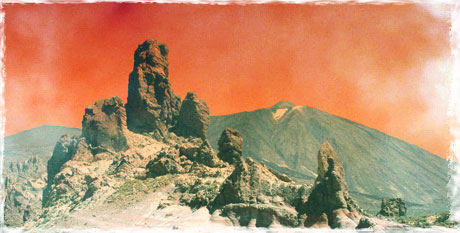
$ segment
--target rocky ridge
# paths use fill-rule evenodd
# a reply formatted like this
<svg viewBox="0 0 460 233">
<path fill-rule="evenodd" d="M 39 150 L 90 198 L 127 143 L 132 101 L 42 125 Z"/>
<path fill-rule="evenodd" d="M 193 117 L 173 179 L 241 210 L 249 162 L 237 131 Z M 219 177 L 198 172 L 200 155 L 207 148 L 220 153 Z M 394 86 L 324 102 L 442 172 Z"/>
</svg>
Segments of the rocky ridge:
<svg viewBox="0 0 460 233">
<path fill-rule="evenodd" d="M 343 168 L 330 144 L 326 142 L 321 146 L 318 157 L 318 177 L 313 187 L 295 184 L 288 176 L 269 169 L 263 164 L 242 157 L 243 140 L 240 133 L 233 129 L 224 129 L 219 140 L 219 153 L 215 153 L 206 138 L 209 121 L 209 107 L 191 91 L 182 103 L 172 90 L 168 77 L 167 45 L 154 40 L 147 40 L 135 50 L 133 71 L 130 75 L 127 105 L 118 97 L 98 101 L 86 108 L 82 123 L 83 131 L 80 137 L 63 136 L 57 143 L 47 167 L 48 173 L 47 183 L 43 196 L 43 213 L 35 225 L 44 227 L 82 225 L 77 219 L 90 210 L 94 213 L 99 209 L 114 211 L 119 214 L 130 205 L 148 197 L 157 196 L 158 200 L 152 203 L 150 214 L 143 217 L 148 222 L 155 213 L 164 209 L 188 207 L 194 210 L 206 209 L 214 219 L 241 226 L 271 227 L 280 225 L 293 227 L 304 226 L 309 227 L 356 228 L 363 214 L 349 195 Z M 168 195 L 157 195 L 164 192 Z"/>
</svg>

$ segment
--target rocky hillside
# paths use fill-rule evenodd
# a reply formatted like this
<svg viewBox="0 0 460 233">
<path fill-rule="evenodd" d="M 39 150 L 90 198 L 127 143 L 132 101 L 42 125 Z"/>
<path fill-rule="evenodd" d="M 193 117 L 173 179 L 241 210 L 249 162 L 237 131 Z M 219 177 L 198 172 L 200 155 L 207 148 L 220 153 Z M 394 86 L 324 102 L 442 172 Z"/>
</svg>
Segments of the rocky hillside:
<svg viewBox="0 0 460 233">
<path fill-rule="evenodd" d="M 4 170 L 5 186 L 4 192 L 6 193 L 4 205 L 4 218 L 6 226 L 11 226 L 18 227 L 29 221 L 35 221 L 41 211 L 41 207 L 42 193 L 43 189 L 46 185 L 46 167 L 44 162 L 36 156 L 33 156 L 32 158 L 22 161 L 10 163 Z"/>
<path fill-rule="evenodd" d="M 306 106 L 296 106 L 289 102 L 281 102 L 269 108 L 223 116 L 212 116 L 208 136 L 214 149 L 218 148 L 218 137 L 223 129 L 230 127 L 240 131 L 246 142 L 244 146 L 244 156 L 251 157 L 256 161 L 263 162 L 270 168 L 287 174 L 300 183 L 312 184 L 317 174 L 316 167 L 316 152 L 324 140 L 328 140 L 335 149 L 344 167 L 351 195 L 357 200 L 361 207 L 371 213 L 378 213 L 382 197 L 394 198 L 400 197 L 405 200 L 408 207 L 407 215 L 423 213 L 448 212 L 449 206 L 447 196 L 448 168 L 445 160 L 414 145 L 409 144 L 378 131 L 339 117 Z"/>
<path fill-rule="evenodd" d="M 288 176 L 250 158 L 243 158 L 244 148 L 243 137 L 239 131 L 229 128 L 223 129 L 218 137 L 218 153 L 214 152 L 207 138 L 210 119 L 208 106 L 191 91 L 182 101 L 173 93 L 168 76 L 168 49 L 166 45 L 155 40 L 147 40 L 136 49 L 134 56 L 134 67 L 129 80 L 128 101 L 125 105 L 119 97 L 99 100 L 84 110 L 81 136 L 62 136 L 55 145 L 52 156 L 47 163 L 46 186 L 43 192 L 42 204 L 35 218 L 24 219 L 25 226 L 56 227 L 85 227 L 111 228 L 120 226 L 167 227 L 185 227 L 194 224 L 270 227 L 278 226 L 301 227 L 355 228 L 359 226 L 364 213 L 349 194 L 345 176 L 345 170 L 330 143 L 326 141 L 316 150 L 317 177 L 312 185 L 298 185 Z"/>
</svg>

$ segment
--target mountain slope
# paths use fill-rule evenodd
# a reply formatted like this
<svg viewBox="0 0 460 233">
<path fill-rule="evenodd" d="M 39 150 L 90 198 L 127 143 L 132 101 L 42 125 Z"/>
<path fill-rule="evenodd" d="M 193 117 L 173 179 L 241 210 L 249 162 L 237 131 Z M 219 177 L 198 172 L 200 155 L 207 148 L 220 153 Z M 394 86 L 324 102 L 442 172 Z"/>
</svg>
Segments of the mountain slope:
<svg viewBox="0 0 460 233">
<path fill-rule="evenodd" d="M 38 127 L 27 130 L 5 137 L 4 144 L 4 158 L 6 163 L 28 159 L 35 155 L 36 155 L 45 162 L 51 157 L 51 154 L 56 143 L 61 136 L 65 134 L 72 136 L 76 136 L 81 134 L 81 129 L 58 126 L 43 125 Z"/>
<path fill-rule="evenodd" d="M 230 127 L 239 130 L 242 134 L 245 141 L 243 150 L 244 154 L 264 163 L 274 169 L 286 173 L 298 181 L 312 183 L 316 175 L 317 152 L 323 140 L 327 139 L 336 150 L 337 154 L 345 169 L 347 175 L 346 180 L 352 193 L 364 209 L 373 212 L 377 210 L 382 197 L 401 197 L 407 201 L 409 205 L 408 211 L 413 213 L 443 211 L 448 209 L 447 191 L 448 173 L 447 161 L 416 146 L 407 143 L 378 131 L 339 117 L 332 115 L 310 107 L 296 106 L 288 102 L 281 102 L 271 108 L 211 118 L 211 122 L 208 137 L 213 147 L 217 149 L 217 138 L 224 128 Z"/>
</svg>

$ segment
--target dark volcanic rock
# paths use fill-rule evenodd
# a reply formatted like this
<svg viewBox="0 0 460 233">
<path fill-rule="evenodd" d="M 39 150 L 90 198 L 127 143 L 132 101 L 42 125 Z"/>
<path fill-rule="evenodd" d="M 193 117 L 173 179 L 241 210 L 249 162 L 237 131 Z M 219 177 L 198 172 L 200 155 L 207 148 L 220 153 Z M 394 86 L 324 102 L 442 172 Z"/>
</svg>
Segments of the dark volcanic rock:
<svg viewBox="0 0 460 233">
<path fill-rule="evenodd" d="M 384 216 L 405 216 L 406 212 L 406 205 L 404 201 L 400 198 L 391 199 L 383 198 L 381 204 L 381 209 L 379 213 L 377 214 Z"/>
<path fill-rule="evenodd" d="M 158 41 L 149 39 L 139 45 L 134 54 L 134 67 L 129 77 L 128 96 L 128 100 L 126 105 L 127 119 L 127 124 L 129 129 L 136 132 L 151 132 L 157 130 L 164 131 L 176 124 L 180 109 L 181 102 L 179 97 L 174 94 L 168 78 L 168 46 Z"/>
<path fill-rule="evenodd" d="M 222 160 L 229 163 L 233 163 L 234 159 L 238 159 L 242 157 L 242 149 L 243 139 L 241 133 L 235 129 L 227 128 L 222 133 L 220 137 L 218 142 L 219 152 L 217 156 Z"/>
<path fill-rule="evenodd" d="M 351 197 L 348 192 L 348 187 L 345 181 L 345 175 L 344 170 L 332 147 L 328 142 L 324 142 L 322 145 L 318 154 L 318 175 L 315 184 L 306 204 L 304 210 L 307 216 L 305 223 L 305 226 L 310 227 L 322 227 L 328 225 L 333 228 L 356 228 L 360 216 L 358 207 Z"/>
<path fill-rule="evenodd" d="M 374 221 L 367 217 L 362 217 L 359 221 L 358 226 L 356 227 L 357 229 L 370 228 L 375 226 L 376 225 Z"/>
<path fill-rule="evenodd" d="M 194 92 L 188 92 L 186 97 L 182 103 L 180 111 L 178 123 L 175 129 L 176 134 L 187 137 L 189 136 L 198 137 L 205 139 L 208 130 L 210 119 L 209 121 L 209 116 L 210 112 L 208 107 L 206 103 L 202 100 L 198 98 Z"/>
<path fill-rule="evenodd" d="M 126 111 L 122 100 L 118 97 L 113 97 L 109 99 L 102 99 L 97 101 L 92 105 L 86 107 L 82 123 L 82 135 L 86 137 L 87 141 L 91 146 L 118 151 L 124 150 L 128 148 L 128 144 L 126 136 L 127 129 L 126 120 Z"/>
</svg>

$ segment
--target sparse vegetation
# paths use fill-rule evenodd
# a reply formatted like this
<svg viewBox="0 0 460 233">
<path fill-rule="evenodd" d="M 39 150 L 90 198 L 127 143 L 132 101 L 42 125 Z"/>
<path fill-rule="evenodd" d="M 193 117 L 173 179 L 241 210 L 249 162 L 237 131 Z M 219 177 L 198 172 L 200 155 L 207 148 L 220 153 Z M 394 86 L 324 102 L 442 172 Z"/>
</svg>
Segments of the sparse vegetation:
<svg viewBox="0 0 460 233">
<path fill-rule="evenodd" d="M 128 180 L 123 184 L 112 194 L 106 199 L 106 202 L 114 202 L 118 200 L 124 200 L 134 196 L 141 193 L 149 193 L 154 192 L 160 188 L 167 186 L 170 182 L 175 176 L 167 174 L 169 175 L 159 176 L 161 177 L 142 179 L 136 179 Z"/>
<path fill-rule="evenodd" d="M 430 215 L 426 215 L 415 217 L 403 217 L 391 218 L 394 220 L 400 223 L 406 224 L 415 227 L 428 228 L 432 226 L 440 226 L 452 228 L 460 223 L 452 221 L 449 220 L 450 214 L 446 213 L 440 213 L 442 214 Z"/>
</svg>

